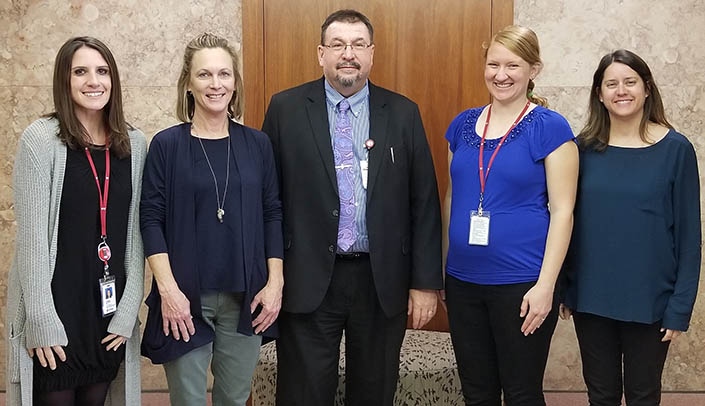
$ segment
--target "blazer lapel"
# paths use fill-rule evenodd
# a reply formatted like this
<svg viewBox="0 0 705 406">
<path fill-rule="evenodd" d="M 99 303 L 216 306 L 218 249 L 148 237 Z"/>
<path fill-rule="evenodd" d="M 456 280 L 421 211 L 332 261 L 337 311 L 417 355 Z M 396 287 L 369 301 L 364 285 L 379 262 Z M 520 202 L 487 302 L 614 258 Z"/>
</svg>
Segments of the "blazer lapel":
<svg viewBox="0 0 705 406">
<path fill-rule="evenodd" d="M 314 83 L 307 96 L 307 102 L 306 109 L 310 123 L 313 137 L 327 174 L 332 186 L 337 194 L 337 183 L 334 165 L 334 160 L 329 127 L 327 107 L 326 104 L 325 91 L 323 87 L 323 79 Z"/>
<path fill-rule="evenodd" d="M 380 170 L 387 146 L 387 137 L 388 139 L 387 128 L 388 116 L 387 103 L 384 97 L 377 92 L 378 88 L 371 83 L 369 85 L 370 132 L 369 138 L 374 140 L 375 145 L 369 152 L 368 186 L 367 191 L 367 201 L 369 201 L 376 184 L 376 179 Z"/>
</svg>

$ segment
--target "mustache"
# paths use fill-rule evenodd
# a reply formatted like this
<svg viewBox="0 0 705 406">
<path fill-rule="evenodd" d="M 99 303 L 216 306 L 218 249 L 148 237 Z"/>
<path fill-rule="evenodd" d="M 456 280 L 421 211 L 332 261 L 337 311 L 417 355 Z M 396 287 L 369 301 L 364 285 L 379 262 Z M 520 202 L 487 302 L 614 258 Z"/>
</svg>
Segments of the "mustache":
<svg viewBox="0 0 705 406">
<path fill-rule="evenodd" d="M 361 67 L 361 65 L 359 63 L 355 62 L 344 62 L 342 63 L 338 63 L 336 66 L 337 69 L 343 68 L 347 68 L 351 67 L 353 68 L 360 69 Z"/>
</svg>

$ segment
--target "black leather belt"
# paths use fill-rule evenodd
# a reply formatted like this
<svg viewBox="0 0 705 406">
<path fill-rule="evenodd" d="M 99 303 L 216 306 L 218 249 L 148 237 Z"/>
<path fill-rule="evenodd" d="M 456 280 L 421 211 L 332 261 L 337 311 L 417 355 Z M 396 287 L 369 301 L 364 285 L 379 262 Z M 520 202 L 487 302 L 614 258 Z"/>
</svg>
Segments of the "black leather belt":
<svg viewBox="0 0 705 406">
<path fill-rule="evenodd" d="M 348 252 L 344 253 L 336 253 L 336 257 L 337 259 L 346 260 L 351 260 L 368 258 L 369 257 L 369 253 L 365 252 Z"/>
</svg>

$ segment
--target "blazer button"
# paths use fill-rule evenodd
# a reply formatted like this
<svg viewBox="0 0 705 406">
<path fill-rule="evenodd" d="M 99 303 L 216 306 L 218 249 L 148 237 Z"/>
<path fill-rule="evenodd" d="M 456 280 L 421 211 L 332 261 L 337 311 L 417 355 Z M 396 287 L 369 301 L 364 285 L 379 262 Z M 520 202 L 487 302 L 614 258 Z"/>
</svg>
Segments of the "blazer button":
<svg viewBox="0 0 705 406">
<path fill-rule="evenodd" d="M 339 215 L 339 211 L 338 209 L 334 209 L 332 212 L 332 214 L 334 217 L 338 217 Z"/>
<path fill-rule="evenodd" d="M 329 245 L 328 250 L 330 253 L 334 253 L 335 251 L 335 246 L 333 245 Z"/>
</svg>

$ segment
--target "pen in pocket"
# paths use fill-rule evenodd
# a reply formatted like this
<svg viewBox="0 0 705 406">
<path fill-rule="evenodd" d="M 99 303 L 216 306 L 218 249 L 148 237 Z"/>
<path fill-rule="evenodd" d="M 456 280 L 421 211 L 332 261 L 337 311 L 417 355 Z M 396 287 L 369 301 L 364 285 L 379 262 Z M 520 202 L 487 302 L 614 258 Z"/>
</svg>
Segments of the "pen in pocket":
<svg viewBox="0 0 705 406">
<path fill-rule="evenodd" d="M 391 161 L 394 165 L 395 162 L 394 151 L 393 147 L 390 147 Z"/>
</svg>

